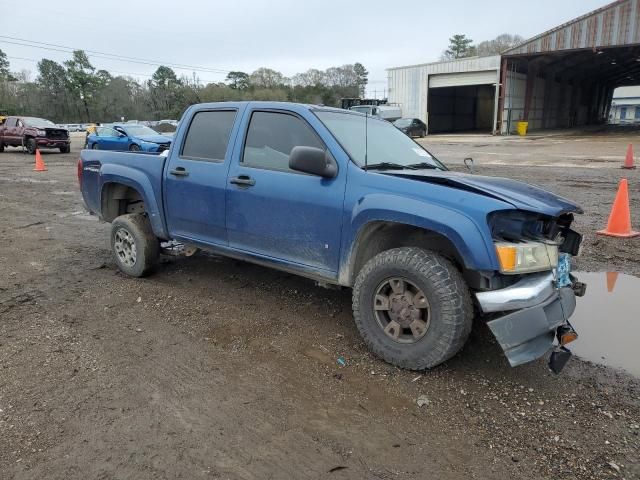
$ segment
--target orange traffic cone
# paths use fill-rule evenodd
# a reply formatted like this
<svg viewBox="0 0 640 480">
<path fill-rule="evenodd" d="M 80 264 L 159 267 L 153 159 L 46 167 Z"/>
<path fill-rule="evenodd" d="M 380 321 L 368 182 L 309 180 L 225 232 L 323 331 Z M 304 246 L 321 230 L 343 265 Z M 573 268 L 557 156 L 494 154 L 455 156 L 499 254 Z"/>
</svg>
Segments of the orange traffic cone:
<svg viewBox="0 0 640 480">
<path fill-rule="evenodd" d="M 624 169 L 635 169 L 634 163 L 633 146 L 632 144 L 629 144 L 628 147 L 624 165 L 621 167 Z"/>
<path fill-rule="evenodd" d="M 627 179 L 621 179 L 618 191 L 615 198 L 606 229 L 596 232 L 598 234 L 610 236 L 628 238 L 640 235 L 640 232 L 631 230 L 631 220 L 629 203 L 628 186 Z"/>
<path fill-rule="evenodd" d="M 614 291 L 615 287 L 618 277 L 619 273 L 617 272 L 606 272 L 606 279 L 607 291 L 608 293 L 612 293 Z"/>
<path fill-rule="evenodd" d="M 37 172 L 43 171 L 47 171 L 47 170 L 46 166 L 38 149 L 36 149 L 35 156 L 35 164 L 34 171 L 39 171 Z"/>
</svg>

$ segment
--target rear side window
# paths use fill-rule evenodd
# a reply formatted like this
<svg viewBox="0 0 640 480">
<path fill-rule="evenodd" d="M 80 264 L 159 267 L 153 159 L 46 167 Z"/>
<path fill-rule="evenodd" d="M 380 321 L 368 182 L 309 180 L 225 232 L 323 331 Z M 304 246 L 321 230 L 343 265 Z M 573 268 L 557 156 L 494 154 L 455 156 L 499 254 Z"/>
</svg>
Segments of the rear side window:
<svg viewBox="0 0 640 480">
<path fill-rule="evenodd" d="M 10 118 L 5 121 L 5 126 L 8 127 L 14 127 L 16 124 L 16 119 L 14 118 Z"/>
<path fill-rule="evenodd" d="M 181 157 L 197 160 L 223 162 L 225 157 L 230 135 L 236 115 L 236 111 L 203 111 L 195 114 L 192 120 L 186 135 L 181 155 Z"/>
<path fill-rule="evenodd" d="M 289 169 L 289 156 L 293 148 L 297 146 L 309 146 L 325 150 L 325 147 L 312 129 L 301 119 L 292 115 L 274 112 L 253 112 L 247 134 L 242 162 L 245 166 L 275 170 L 294 171 Z"/>
</svg>

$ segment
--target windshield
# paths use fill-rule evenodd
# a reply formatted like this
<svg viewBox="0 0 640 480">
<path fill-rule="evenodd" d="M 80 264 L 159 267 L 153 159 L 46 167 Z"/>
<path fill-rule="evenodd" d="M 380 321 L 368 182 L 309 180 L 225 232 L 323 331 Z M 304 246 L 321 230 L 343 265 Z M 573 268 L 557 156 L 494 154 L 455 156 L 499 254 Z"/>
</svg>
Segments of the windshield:
<svg viewBox="0 0 640 480">
<path fill-rule="evenodd" d="M 395 125 L 399 127 L 406 127 L 411 125 L 412 121 L 412 119 L 399 119 L 394 122 L 394 126 Z"/>
<path fill-rule="evenodd" d="M 48 120 L 39 118 L 31 117 L 27 117 L 23 119 L 25 125 L 33 127 L 55 127 L 56 125 L 52 122 Z"/>
<path fill-rule="evenodd" d="M 121 128 L 126 131 L 127 135 L 132 136 L 158 135 L 160 134 L 149 127 L 142 125 L 126 125 Z"/>
<path fill-rule="evenodd" d="M 388 122 L 371 117 L 346 113 L 323 111 L 317 111 L 316 114 L 347 152 L 351 158 L 358 166 L 363 167 L 365 163 L 365 150 L 367 151 L 367 165 L 369 166 L 388 162 L 404 166 L 427 164 L 439 169 L 448 170 L 445 166 L 418 144 Z M 365 149 L 365 137 L 368 144 Z"/>
</svg>

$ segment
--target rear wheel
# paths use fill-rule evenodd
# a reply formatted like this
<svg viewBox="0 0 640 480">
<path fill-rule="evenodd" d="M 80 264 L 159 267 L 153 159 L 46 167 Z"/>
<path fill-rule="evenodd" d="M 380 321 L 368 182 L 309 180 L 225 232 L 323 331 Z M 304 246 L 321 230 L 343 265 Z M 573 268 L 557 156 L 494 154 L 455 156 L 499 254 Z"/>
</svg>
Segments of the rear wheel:
<svg viewBox="0 0 640 480">
<path fill-rule="evenodd" d="M 129 147 L 129 151 L 136 152 L 140 151 L 142 149 L 137 144 L 133 144 Z"/>
<path fill-rule="evenodd" d="M 92 143 L 91 149 L 95 150 L 99 150 L 99 146 L 98 143 L 94 143 L 93 145 Z"/>
<path fill-rule="evenodd" d="M 36 148 L 37 150 L 37 144 L 35 139 L 33 138 L 28 138 L 25 143 L 27 150 L 29 154 L 35 154 Z"/>
<path fill-rule="evenodd" d="M 420 134 L 420 137 L 423 138 L 426 136 L 426 131 L 427 130 L 423 129 Z"/>
<path fill-rule="evenodd" d="M 160 242 L 154 234 L 146 214 L 127 214 L 118 217 L 113 221 L 111 229 L 111 245 L 115 261 L 119 269 L 127 275 L 135 277 L 142 277 L 151 273 L 158 261 L 160 250 Z"/>
<path fill-rule="evenodd" d="M 380 253 L 366 264 L 358 275 L 353 290 L 353 302 L 354 318 L 358 329 L 371 350 L 385 361 L 403 368 L 420 370 L 433 367 L 451 358 L 462 348 L 470 333 L 473 319 L 473 308 L 469 290 L 460 273 L 451 262 L 437 253 L 418 248 L 407 247 L 395 249 Z"/>
</svg>

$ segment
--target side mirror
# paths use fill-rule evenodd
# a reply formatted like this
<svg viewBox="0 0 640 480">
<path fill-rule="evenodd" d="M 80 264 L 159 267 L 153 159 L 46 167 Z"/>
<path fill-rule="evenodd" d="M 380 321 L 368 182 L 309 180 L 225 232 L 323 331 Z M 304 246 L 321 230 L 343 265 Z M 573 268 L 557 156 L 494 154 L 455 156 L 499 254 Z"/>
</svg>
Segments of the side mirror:
<svg viewBox="0 0 640 480">
<path fill-rule="evenodd" d="M 464 159 L 464 163 L 468 170 L 473 174 L 475 173 L 474 168 L 474 162 L 473 158 L 469 157 L 468 157 Z"/>
<path fill-rule="evenodd" d="M 289 168 L 301 172 L 319 176 L 325 178 L 336 178 L 338 171 L 338 167 L 336 162 L 329 152 L 318 148 L 305 146 L 297 146 L 292 149 L 289 158 Z"/>
</svg>

